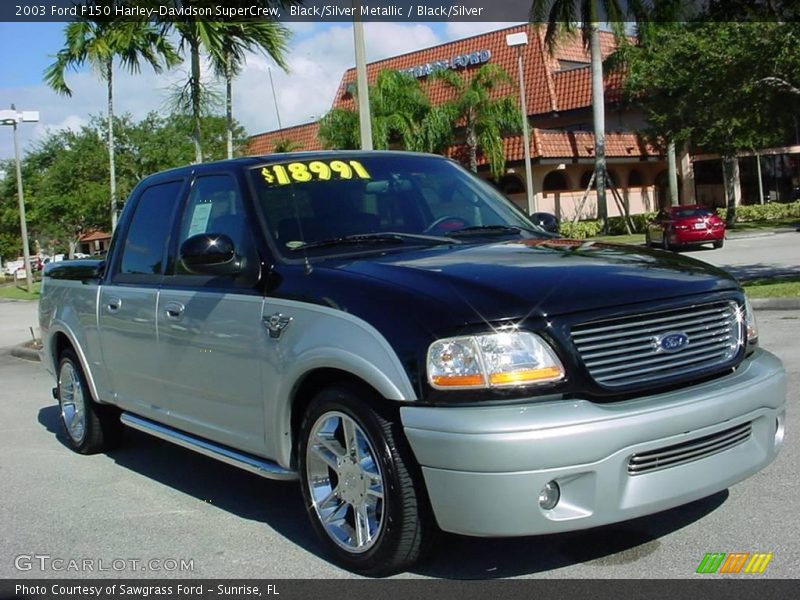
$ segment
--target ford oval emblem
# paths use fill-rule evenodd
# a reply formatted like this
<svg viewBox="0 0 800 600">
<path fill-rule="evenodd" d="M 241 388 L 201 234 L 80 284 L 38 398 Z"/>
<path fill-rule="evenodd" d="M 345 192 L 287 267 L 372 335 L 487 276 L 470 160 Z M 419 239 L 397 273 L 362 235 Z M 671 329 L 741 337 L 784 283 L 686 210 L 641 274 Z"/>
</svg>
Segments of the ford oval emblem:
<svg viewBox="0 0 800 600">
<path fill-rule="evenodd" d="M 689 345 L 689 336 L 683 332 L 668 332 L 652 338 L 653 347 L 657 353 L 673 353 L 681 351 Z"/>
</svg>

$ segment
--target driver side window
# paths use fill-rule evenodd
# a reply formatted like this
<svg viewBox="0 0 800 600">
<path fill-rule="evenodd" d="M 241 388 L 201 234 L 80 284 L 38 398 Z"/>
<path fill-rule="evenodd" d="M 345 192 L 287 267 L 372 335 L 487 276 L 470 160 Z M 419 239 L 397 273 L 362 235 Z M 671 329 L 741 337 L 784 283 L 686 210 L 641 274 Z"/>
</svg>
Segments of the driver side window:
<svg viewBox="0 0 800 600">
<path fill-rule="evenodd" d="M 252 270 L 257 267 L 257 255 L 254 241 L 247 218 L 242 199 L 235 181 L 231 175 L 219 175 L 198 176 L 193 183 L 189 197 L 185 206 L 178 237 L 178 249 L 187 239 L 200 234 L 224 234 L 232 240 L 237 255 L 245 259 L 246 273 L 252 275 Z M 174 274 L 181 277 L 200 277 L 189 272 L 178 258 Z"/>
</svg>

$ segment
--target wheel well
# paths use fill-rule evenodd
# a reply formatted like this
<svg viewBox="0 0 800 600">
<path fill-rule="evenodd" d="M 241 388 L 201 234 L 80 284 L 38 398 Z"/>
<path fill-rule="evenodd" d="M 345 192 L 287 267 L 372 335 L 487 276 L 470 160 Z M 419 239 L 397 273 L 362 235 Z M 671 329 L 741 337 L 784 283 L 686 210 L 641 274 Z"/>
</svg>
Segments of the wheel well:
<svg viewBox="0 0 800 600">
<path fill-rule="evenodd" d="M 291 399 L 291 423 L 292 456 L 291 463 L 295 468 L 297 464 L 297 444 L 302 420 L 308 406 L 315 396 L 322 390 L 333 385 L 346 384 L 361 389 L 365 394 L 377 400 L 377 404 L 372 407 L 383 413 L 391 409 L 394 403 L 387 400 L 373 387 L 359 377 L 348 372 L 332 368 L 320 368 L 312 371 L 305 375 L 296 386 Z"/>
<path fill-rule="evenodd" d="M 57 332 L 53 341 L 53 350 L 54 366 L 58 369 L 58 364 L 61 354 L 67 349 L 74 349 L 68 337 L 63 332 Z"/>
</svg>

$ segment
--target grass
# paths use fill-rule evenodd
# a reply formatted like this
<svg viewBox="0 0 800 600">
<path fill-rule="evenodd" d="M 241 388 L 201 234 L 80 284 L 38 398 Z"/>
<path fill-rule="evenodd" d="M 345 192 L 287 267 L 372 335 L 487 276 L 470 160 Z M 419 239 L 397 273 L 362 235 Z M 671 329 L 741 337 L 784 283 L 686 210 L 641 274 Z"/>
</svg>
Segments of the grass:
<svg viewBox="0 0 800 600">
<path fill-rule="evenodd" d="M 794 297 L 800 297 L 800 276 L 792 276 L 790 277 L 780 277 L 756 280 L 743 283 L 744 288 L 750 298 Z"/>
<path fill-rule="evenodd" d="M 800 226 L 800 223 L 797 218 L 787 218 L 785 219 L 761 220 L 742 222 L 737 222 L 733 228 L 729 228 L 730 231 L 746 231 L 762 229 L 772 229 L 795 228 Z"/>
<path fill-rule="evenodd" d="M 0 299 L 34 300 L 38 299 L 40 294 L 41 282 L 35 282 L 33 287 L 34 291 L 31 295 L 25 290 L 26 286 L 24 281 L 18 284 L 14 283 L 0 286 Z"/>
<path fill-rule="evenodd" d="M 591 237 L 590 239 L 598 241 L 623 244 L 642 245 L 645 239 L 644 234 L 625 234 L 621 235 L 599 236 Z"/>
</svg>

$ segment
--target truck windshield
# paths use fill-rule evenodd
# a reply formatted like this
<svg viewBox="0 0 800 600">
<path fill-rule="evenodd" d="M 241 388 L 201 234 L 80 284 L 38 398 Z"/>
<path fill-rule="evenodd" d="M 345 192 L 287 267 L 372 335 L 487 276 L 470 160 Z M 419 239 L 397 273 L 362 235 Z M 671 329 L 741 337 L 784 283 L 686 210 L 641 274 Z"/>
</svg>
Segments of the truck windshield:
<svg viewBox="0 0 800 600">
<path fill-rule="evenodd" d="M 389 244 L 406 245 L 431 245 L 444 243 L 468 243 L 491 237 L 514 236 L 535 237 L 547 235 L 534 225 L 506 198 L 489 185 L 449 160 L 425 155 L 379 154 L 343 154 L 311 158 L 287 157 L 287 161 L 265 164 L 250 170 L 257 206 L 278 249 L 286 256 L 296 256 L 298 250 L 305 249 L 316 254 L 350 252 L 379 249 Z"/>
</svg>

